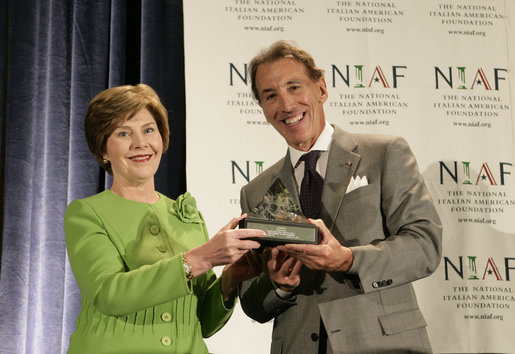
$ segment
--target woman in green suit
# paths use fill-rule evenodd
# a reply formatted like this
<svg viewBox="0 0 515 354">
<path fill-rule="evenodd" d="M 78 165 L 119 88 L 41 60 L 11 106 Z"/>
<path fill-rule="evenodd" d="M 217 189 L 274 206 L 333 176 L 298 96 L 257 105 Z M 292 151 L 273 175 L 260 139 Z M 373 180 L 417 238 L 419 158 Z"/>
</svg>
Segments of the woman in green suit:
<svg viewBox="0 0 515 354">
<path fill-rule="evenodd" d="M 69 353 L 208 353 L 202 337 L 209 337 L 219 330 L 231 316 L 239 283 L 258 274 L 258 269 L 253 268 L 248 251 L 259 247 L 259 243 L 245 238 L 264 236 L 262 231 L 246 229 L 235 229 L 242 216 L 232 220 L 210 239 L 204 221 L 196 206 L 194 198 L 187 192 L 173 201 L 155 190 L 154 179 L 162 154 L 168 148 L 169 132 L 167 112 L 155 92 L 147 85 L 113 87 L 100 93 L 90 103 L 85 120 L 85 131 L 89 148 L 99 162 L 114 178 L 110 189 L 88 198 L 73 201 L 68 208 L 64 220 L 66 240 L 70 263 L 81 292 L 82 306 L 76 322 L 76 328 L 70 339 Z M 226 265 L 220 277 L 215 277 L 212 267 Z"/>
</svg>

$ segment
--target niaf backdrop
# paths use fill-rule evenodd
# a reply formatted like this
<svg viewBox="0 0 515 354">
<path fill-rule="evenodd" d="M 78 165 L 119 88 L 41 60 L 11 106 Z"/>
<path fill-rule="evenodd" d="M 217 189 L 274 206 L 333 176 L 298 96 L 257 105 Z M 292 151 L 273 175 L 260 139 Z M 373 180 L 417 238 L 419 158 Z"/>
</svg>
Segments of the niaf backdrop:
<svg viewBox="0 0 515 354">
<path fill-rule="evenodd" d="M 191 0 L 184 3 L 186 92 L 187 104 L 187 187 L 197 200 L 212 235 L 239 211 L 239 189 L 284 155 L 287 147 L 284 141 L 266 121 L 251 93 L 247 64 L 258 51 L 279 39 L 291 39 L 313 55 L 319 67 L 324 69 L 330 96 L 324 107 L 328 121 L 350 131 L 402 135 L 412 147 L 444 225 L 443 260 L 433 275 L 415 283 L 419 303 L 428 323 L 428 330 L 435 352 L 514 352 L 515 298 L 513 280 L 515 276 L 515 212 L 513 80 L 514 48 L 514 2 L 507 0 L 455 0 L 320 1 L 300 0 Z M 207 342 L 211 353 L 255 353 L 267 353 L 270 346 L 271 323 L 262 325 L 249 320 L 239 307 L 225 328 Z"/>
</svg>

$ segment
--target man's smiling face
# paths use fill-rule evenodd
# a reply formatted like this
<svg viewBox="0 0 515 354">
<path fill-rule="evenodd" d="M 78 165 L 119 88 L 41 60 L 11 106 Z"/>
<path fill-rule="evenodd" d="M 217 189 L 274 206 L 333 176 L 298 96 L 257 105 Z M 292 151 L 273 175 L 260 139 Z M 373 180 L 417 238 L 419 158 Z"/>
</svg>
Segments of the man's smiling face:
<svg viewBox="0 0 515 354">
<path fill-rule="evenodd" d="M 255 80 L 260 104 L 266 118 L 283 137 L 289 145 L 299 150 L 308 151 L 316 141 L 325 127 L 325 120 L 323 105 L 328 96 L 324 77 L 315 82 L 307 75 L 305 65 L 297 60 L 287 57 L 268 63 L 262 64 L 257 68 Z"/>
</svg>

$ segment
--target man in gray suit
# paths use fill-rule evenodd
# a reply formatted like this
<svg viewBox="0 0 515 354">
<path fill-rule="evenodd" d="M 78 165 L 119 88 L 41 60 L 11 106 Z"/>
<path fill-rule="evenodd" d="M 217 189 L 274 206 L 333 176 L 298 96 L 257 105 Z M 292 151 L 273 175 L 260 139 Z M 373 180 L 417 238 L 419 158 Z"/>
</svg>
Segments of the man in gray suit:
<svg viewBox="0 0 515 354">
<path fill-rule="evenodd" d="M 240 295 L 242 307 L 248 316 L 262 323 L 274 319 L 271 353 L 338 353 L 431 352 L 425 321 L 419 308 L 411 282 L 429 275 L 437 268 L 441 258 L 441 223 L 410 148 L 404 139 L 392 136 L 349 133 L 326 122 L 323 106 L 328 94 L 322 70 L 317 68 L 312 57 L 303 50 L 285 41 L 279 41 L 256 56 L 250 63 L 252 90 L 261 107 L 268 122 L 281 134 L 288 144 L 286 156 L 241 189 L 241 205 L 243 213 L 253 211 L 276 180 L 280 179 L 298 204 L 306 164 L 302 155 L 310 151 L 317 151 L 316 175 L 323 183 L 320 206 L 307 222 L 318 226 L 321 241 L 318 245 L 287 244 L 269 249 L 263 267 L 265 271 L 259 276 L 243 283 Z"/>
</svg>

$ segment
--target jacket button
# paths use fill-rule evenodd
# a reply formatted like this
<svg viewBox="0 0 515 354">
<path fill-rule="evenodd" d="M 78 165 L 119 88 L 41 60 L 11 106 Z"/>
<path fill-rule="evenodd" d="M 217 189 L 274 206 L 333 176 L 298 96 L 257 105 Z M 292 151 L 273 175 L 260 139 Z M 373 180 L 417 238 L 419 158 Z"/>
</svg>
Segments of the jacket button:
<svg viewBox="0 0 515 354">
<path fill-rule="evenodd" d="M 159 251 L 163 253 L 166 252 L 166 246 L 162 244 L 157 247 Z"/>
<path fill-rule="evenodd" d="M 162 345 L 166 346 L 170 346 L 171 345 L 171 341 L 170 337 L 166 336 L 165 336 L 161 338 L 161 341 Z"/>
<path fill-rule="evenodd" d="M 150 231 L 153 235 L 157 235 L 160 231 L 160 230 L 159 226 L 155 225 L 151 225 L 150 230 Z"/>
<path fill-rule="evenodd" d="M 165 322 L 170 322 L 171 320 L 171 314 L 167 312 L 165 312 L 161 314 L 161 319 Z"/>
<path fill-rule="evenodd" d="M 316 333 L 312 333 L 311 336 L 311 340 L 314 342 L 318 341 L 319 337 L 320 336 Z"/>
</svg>

